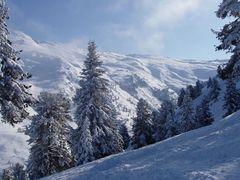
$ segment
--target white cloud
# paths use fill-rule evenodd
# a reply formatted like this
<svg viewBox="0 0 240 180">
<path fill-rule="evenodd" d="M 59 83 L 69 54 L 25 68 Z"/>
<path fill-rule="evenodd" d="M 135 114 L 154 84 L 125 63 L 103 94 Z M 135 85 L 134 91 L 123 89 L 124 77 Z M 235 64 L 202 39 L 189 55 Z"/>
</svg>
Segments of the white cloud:
<svg viewBox="0 0 240 180">
<path fill-rule="evenodd" d="M 127 38 L 135 42 L 136 48 L 140 51 L 152 53 L 160 53 L 164 46 L 164 42 L 165 36 L 168 32 L 170 27 L 174 27 L 181 22 L 189 15 L 200 8 L 202 0 L 135 0 L 134 3 L 134 11 L 136 14 L 135 22 L 134 20 L 131 25 L 120 25 L 126 28 L 118 28 L 120 29 L 115 28 L 115 34 L 124 38 Z"/>
<path fill-rule="evenodd" d="M 141 0 L 139 5 L 137 6 L 142 9 L 144 13 L 144 21 L 145 25 L 151 28 L 157 28 L 164 25 L 165 26 L 172 25 L 179 22 L 180 20 L 184 19 L 186 15 L 190 12 L 196 11 L 199 7 L 202 0 L 149 0 Z"/>
</svg>

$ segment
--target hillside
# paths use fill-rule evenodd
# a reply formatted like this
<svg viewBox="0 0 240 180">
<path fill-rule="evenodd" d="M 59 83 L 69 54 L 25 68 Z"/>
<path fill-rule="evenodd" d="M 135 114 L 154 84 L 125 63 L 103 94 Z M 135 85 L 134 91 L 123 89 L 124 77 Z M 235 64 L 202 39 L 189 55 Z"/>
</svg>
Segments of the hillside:
<svg viewBox="0 0 240 180">
<path fill-rule="evenodd" d="M 189 132 L 150 146 L 137 150 L 116 155 L 101 159 L 91 163 L 80 166 L 46 178 L 45 180 L 75 180 L 79 179 L 84 180 L 110 179 L 119 180 L 125 179 L 138 180 L 138 179 L 145 180 L 149 179 L 153 180 L 182 179 L 222 179 L 235 180 L 240 178 L 239 168 L 240 166 L 240 144 L 239 132 L 240 124 L 239 120 L 240 112 L 237 112 L 226 118 L 214 123 L 213 125 Z"/>
</svg>

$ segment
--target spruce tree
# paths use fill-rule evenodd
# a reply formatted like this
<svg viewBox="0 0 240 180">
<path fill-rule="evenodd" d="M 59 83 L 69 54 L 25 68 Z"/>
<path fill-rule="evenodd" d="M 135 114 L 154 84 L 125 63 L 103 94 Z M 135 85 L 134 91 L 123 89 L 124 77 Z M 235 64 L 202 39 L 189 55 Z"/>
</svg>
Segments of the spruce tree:
<svg viewBox="0 0 240 180">
<path fill-rule="evenodd" d="M 10 168 L 5 168 L 7 169 L 3 169 L 2 180 L 14 180 L 13 170 Z"/>
<path fill-rule="evenodd" d="M 2 179 L 3 180 L 28 180 L 28 177 L 23 165 L 22 165 L 18 163 L 14 164 L 16 165 L 11 165 L 11 166 L 3 170 Z"/>
<path fill-rule="evenodd" d="M 70 129 L 68 122 L 71 121 L 71 117 L 69 116 L 70 104 L 70 100 L 60 93 L 56 94 L 46 92 L 42 92 L 38 97 L 38 101 L 35 106 L 35 109 L 38 114 L 33 116 L 32 121 L 30 126 L 26 132 L 30 137 L 29 142 L 31 146 L 30 151 L 30 155 L 27 169 L 30 179 L 36 179 L 56 173 L 69 168 L 73 166 L 73 158 L 71 152 L 68 136 Z"/>
<path fill-rule="evenodd" d="M 186 89 L 187 92 L 188 90 L 188 94 L 189 93 L 191 98 L 194 99 L 195 99 L 195 90 L 193 86 L 192 85 L 188 85 Z"/>
<path fill-rule="evenodd" d="M 153 136 L 155 141 L 160 141 L 166 138 L 167 132 L 169 129 L 167 121 L 170 120 L 170 116 L 172 116 L 173 115 L 175 110 L 175 106 L 173 102 L 170 100 L 165 100 L 167 101 L 163 101 L 163 104 L 162 102 L 161 107 L 158 113 L 153 113 L 153 130 L 154 128 Z"/>
<path fill-rule="evenodd" d="M 166 126 L 165 124 L 166 128 L 167 132 L 166 131 L 165 139 L 172 137 L 179 134 L 178 127 L 178 123 L 176 123 L 175 118 L 176 120 L 176 116 L 175 112 L 171 113 L 167 116 L 166 122 Z"/>
<path fill-rule="evenodd" d="M 200 96 L 202 92 L 202 90 L 204 86 L 200 80 L 199 80 L 195 82 L 197 83 L 196 84 L 194 88 L 194 98 L 196 98 Z"/>
<path fill-rule="evenodd" d="M 226 109 L 226 113 L 224 114 L 224 118 L 225 117 L 235 112 L 240 109 L 240 92 L 236 87 L 236 85 L 233 79 L 231 78 L 227 80 L 227 84 L 226 91 L 224 97 L 224 102 L 225 100 L 224 107 L 225 111 Z"/>
<path fill-rule="evenodd" d="M 184 97 L 186 93 L 185 89 L 183 88 L 182 88 L 179 95 L 177 103 L 177 104 L 179 108 L 182 104 Z"/>
<path fill-rule="evenodd" d="M 109 81 L 103 77 L 104 71 L 102 68 L 102 61 L 100 61 L 96 51 L 96 46 L 94 42 L 89 42 L 88 49 L 88 54 L 86 59 L 84 62 L 85 69 L 84 67 L 82 74 L 82 78 L 80 82 L 80 89 L 78 89 L 75 100 L 77 106 L 75 114 L 75 119 L 78 126 L 77 129 L 74 130 L 72 140 L 73 138 L 74 145 L 73 149 L 76 160 L 76 165 L 79 165 L 85 163 L 113 154 L 123 151 L 123 142 L 122 138 L 117 129 L 116 116 L 116 111 L 112 102 L 112 97 L 111 93 L 109 89 Z"/>
<path fill-rule="evenodd" d="M 240 43 L 239 39 L 240 31 L 240 2 L 237 0 L 222 0 L 222 1 L 216 14 L 218 18 L 224 19 L 228 17 L 232 17 L 233 21 L 225 25 L 224 26 L 219 32 L 215 31 L 213 32 L 216 33 L 218 39 L 219 39 L 220 43 L 221 44 L 216 47 L 216 50 L 224 50 L 232 54 L 232 55 L 228 63 L 223 66 L 218 68 L 218 74 L 220 78 L 225 79 L 231 78 L 236 76 L 235 73 L 238 74 L 240 73 L 234 71 L 239 70 L 240 60 L 239 62 L 240 56 L 240 49 L 239 47 Z"/>
<path fill-rule="evenodd" d="M 137 115 L 134 119 L 133 117 L 133 128 L 132 147 L 135 149 L 140 148 L 147 145 L 152 144 L 154 141 L 152 135 L 152 113 L 149 105 L 144 99 L 140 99 L 137 105 L 137 110 L 136 108 Z"/>
<path fill-rule="evenodd" d="M 209 101 L 208 97 L 206 95 L 201 102 L 196 108 L 195 118 L 196 122 L 196 128 L 199 128 L 205 126 L 211 125 L 214 120 L 212 113 L 210 112 Z"/>
<path fill-rule="evenodd" d="M 31 104 L 32 100 L 31 94 L 27 91 L 30 87 L 21 82 L 26 79 L 31 77 L 31 75 L 23 71 L 21 66 L 18 61 L 21 59 L 18 56 L 20 52 L 14 49 L 12 43 L 9 39 L 9 33 L 8 28 L 5 21 L 9 18 L 8 13 L 8 8 L 7 8 L 4 0 L 0 1 L 0 70 L 0 109 L 2 116 L 2 121 L 9 124 L 14 125 L 18 123 L 23 121 L 28 115 L 26 108 Z"/>
<path fill-rule="evenodd" d="M 127 149 L 129 147 L 130 141 L 130 136 L 128 132 L 128 130 L 125 124 L 121 124 L 119 130 L 119 132 L 122 137 L 124 144 L 124 149 Z"/>
<path fill-rule="evenodd" d="M 207 88 L 208 88 L 212 87 L 213 82 L 212 84 L 212 78 L 210 76 L 207 82 Z"/>
<path fill-rule="evenodd" d="M 190 95 L 190 92 L 187 91 L 184 97 L 180 112 L 180 119 L 179 132 L 181 132 L 181 133 L 189 131 L 195 128 L 194 107 L 193 109 L 192 99 Z"/>
<path fill-rule="evenodd" d="M 217 101 L 218 99 L 218 95 L 219 97 L 220 91 L 221 89 L 218 81 L 217 78 L 213 78 L 212 80 L 212 84 L 211 89 L 209 93 L 209 96 L 210 100 Z"/>
</svg>

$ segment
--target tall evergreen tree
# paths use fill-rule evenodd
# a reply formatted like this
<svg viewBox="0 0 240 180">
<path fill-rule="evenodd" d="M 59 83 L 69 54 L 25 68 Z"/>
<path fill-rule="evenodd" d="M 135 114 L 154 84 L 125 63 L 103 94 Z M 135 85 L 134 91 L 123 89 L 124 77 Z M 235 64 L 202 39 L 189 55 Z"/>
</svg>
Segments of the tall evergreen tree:
<svg viewBox="0 0 240 180">
<path fill-rule="evenodd" d="M 224 117 L 225 117 L 235 112 L 240 109 L 240 92 L 236 87 L 236 85 L 233 79 L 231 78 L 227 80 L 227 85 L 225 94 L 224 98 L 225 102 L 224 104 L 224 108 L 226 111 L 225 115 L 224 113 Z"/>
<path fill-rule="evenodd" d="M 3 169 L 2 178 L 1 176 L 2 180 L 14 180 L 13 170 L 10 168 L 5 168 L 7 169 Z"/>
<path fill-rule="evenodd" d="M 214 119 L 211 112 L 210 113 L 209 102 L 209 98 L 206 96 L 204 96 L 202 101 L 199 106 L 196 107 L 195 119 L 196 121 L 196 128 L 199 128 L 205 126 L 211 125 L 214 120 Z"/>
<path fill-rule="evenodd" d="M 234 72 L 234 71 L 239 70 L 240 63 L 239 58 L 240 60 L 240 42 L 239 38 L 240 32 L 240 2 L 237 0 L 222 0 L 222 1 L 216 14 L 218 18 L 224 19 L 228 17 L 232 17 L 234 20 L 228 24 L 224 25 L 223 29 L 218 32 L 214 31 L 216 33 L 217 37 L 220 41 L 220 45 L 216 46 L 216 50 L 225 50 L 229 53 L 233 53 L 228 63 L 223 67 L 219 67 L 218 70 L 218 74 L 220 78 L 225 79 L 233 77 L 235 77 Z"/>
<path fill-rule="evenodd" d="M 196 98 L 200 96 L 203 88 L 204 87 L 203 83 L 199 80 L 195 82 L 197 83 L 196 84 L 194 88 L 194 98 Z"/>
<path fill-rule="evenodd" d="M 195 90 L 193 86 L 192 85 L 188 85 L 186 89 L 186 92 L 187 90 L 189 94 L 192 99 L 195 99 Z"/>
<path fill-rule="evenodd" d="M 85 67 L 82 73 L 82 78 L 80 82 L 80 88 L 77 92 L 75 99 L 77 106 L 75 117 L 78 127 L 73 133 L 73 139 L 74 145 L 73 149 L 77 163 L 75 164 L 78 165 L 88 162 L 113 154 L 123 151 L 123 142 L 122 138 L 117 129 L 116 116 L 116 112 L 112 103 L 112 97 L 109 88 L 109 82 L 104 77 L 103 79 L 104 71 L 101 66 L 102 66 L 102 61 L 100 61 L 96 51 L 96 46 L 94 42 L 89 42 L 88 49 L 88 54 L 86 59 L 84 62 Z"/>
<path fill-rule="evenodd" d="M 179 108 L 182 104 L 184 97 L 186 93 L 185 89 L 183 88 L 182 88 L 179 95 L 177 103 L 177 104 Z"/>
<path fill-rule="evenodd" d="M 145 100 L 141 99 L 140 99 L 137 105 L 137 110 L 136 108 L 137 115 L 133 120 L 133 128 L 132 147 L 135 149 L 140 148 L 147 145 L 152 144 L 154 141 L 152 135 L 152 113 L 150 108 L 148 104 Z"/>
<path fill-rule="evenodd" d="M 207 82 L 207 88 L 208 88 L 212 87 L 213 82 L 212 84 L 212 78 L 210 76 Z"/>
<path fill-rule="evenodd" d="M 70 129 L 68 122 L 72 120 L 69 114 L 70 106 L 70 100 L 60 93 L 56 94 L 46 92 L 42 92 L 39 96 L 36 105 L 35 109 L 38 114 L 33 116 L 31 124 L 26 133 L 30 136 L 29 142 L 31 146 L 30 151 L 30 155 L 27 169 L 30 179 L 37 179 L 69 168 L 73 166 L 73 158 L 71 152 L 68 136 Z"/>
<path fill-rule="evenodd" d="M 173 115 L 175 110 L 175 106 L 173 102 L 170 100 L 166 100 L 168 101 L 163 101 L 163 102 L 160 109 L 158 113 L 153 113 L 153 130 L 154 130 L 153 135 L 155 141 L 160 141 L 166 138 L 167 132 L 169 129 L 167 121 L 170 120 L 170 116 L 172 116 Z"/>
<path fill-rule="evenodd" d="M 2 179 L 3 180 L 28 180 L 28 177 L 26 171 L 24 170 L 24 166 L 18 163 L 14 164 L 16 165 L 11 165 L 11 166 L 3 170 Z"/>
<path fill-rule="evenodd" d="M 17 123 L 21 122 L 28 116 L 28 112 L 26 111 L 26 107 L 31 104 L 32 98 L 28 91 L 30 87 L 20 82 L 24 80 L 31 77 L 31 75 L 23 71 L 23 70 L 18 61 L 20 59 L 18 56 L 21 51 L 16 51 L 13 47 L 12 43 L 9 39 L 9 32 L 5 21 L 9 18 L 8 13 L 8 8 L 6 7 L 5 0 L 1 0 L 0 3 L 0 70 L 0 109 L 2 116 L 2 121 L 9 124 L 13 125 Z"/>
<path fill-rule="evenodd" d="M 189 93 L 188 90 L 184 97 L 182 107 L 181 105 L 180 115 L 180 119 L 179 132 L 181 133 L 189 131 L 193 129 L 194 129 L 195 125 L 194 110 L 192 102 L 192 99 L 190 95 L 190 91 Z"/>
<path fill-rule="evenodd" d="M 123 139 L 124 145 L 124 149 L 127 149 L 129 147 L 130 141 L 130 136 L 128 132 L 128 130 L 125 124 L 121 124 L 119 130 L 119 132 Z"/>
<path fill-rule="evenodd" d="M 212 100 L 217 101 L 218 99 L 218 95 L 219 97 L 220 91 L 221 89 L 218 81 L 217 78 L 213 78 L 212 80 L 212 84 L 211 89 L 209 93 L 209 98 Z"/>
</svg>

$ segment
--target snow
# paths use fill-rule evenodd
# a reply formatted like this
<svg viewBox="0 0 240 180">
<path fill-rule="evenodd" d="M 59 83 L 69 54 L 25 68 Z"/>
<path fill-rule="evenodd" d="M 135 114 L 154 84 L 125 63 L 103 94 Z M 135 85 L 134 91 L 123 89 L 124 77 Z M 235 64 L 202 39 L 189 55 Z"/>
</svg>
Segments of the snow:
<svg viewBox="0 0 240 180">
<path fill-rule="evenodd" d="M 12 126 L 6 124 L 0 123 L 0 170 L 7 167 L 12 163 L 18 163 L 16 162 L 22 163 L 26 161 L 29 154 L 28 148 L 28 142 L 27 144 L 28 137 L 19 131 L 22 127 L 24 125 L 18 126 L 17 125 L 14 129 Z"/>
<path fill-rule="evenodd" d="M 240 175 L 239 171 L 240 165 L 240 140 L 239 136 L 240 120 L 239 122 L 240 111 L 239 111 L 226 118 L 219 121 L 213 125 L 192 131 L 141 149 L 112 156 L 65 171 L 43 179 L 46 180 L 75 180 L 79 179 L 84 180 L 112 179 L 117 180 L 127 179 L 136 180 L 142 180 L 149 179 L 153 180 L 166 179 L 214 179 L 218 180 L 225 179 L 240 179 Z"/>
</svg>

